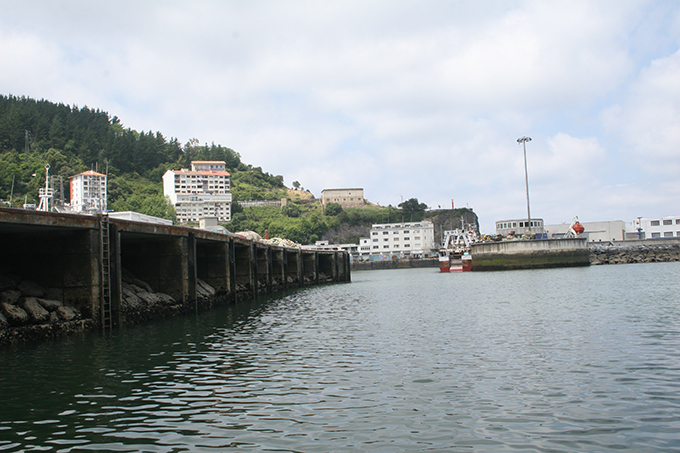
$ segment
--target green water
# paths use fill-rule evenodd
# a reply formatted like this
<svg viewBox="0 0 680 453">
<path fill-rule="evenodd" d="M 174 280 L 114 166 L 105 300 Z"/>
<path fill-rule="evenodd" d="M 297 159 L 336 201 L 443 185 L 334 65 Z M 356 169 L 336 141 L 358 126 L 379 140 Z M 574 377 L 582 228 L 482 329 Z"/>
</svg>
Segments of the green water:
<svg viewBox="0 0 680 453">
<path fill-rule="evenodd" d="M 680 452 L 680 262 L 505 272 L 439 274 L 435 268 L 353 272 L 353 283 L 311 288 L 178 319 L 124 329 L 112 334 L 89 334 L 57 342 L 9 348 L 0 352 L 0 451 L 138 451 L 159 452 L 240 450 L 290 452 L 570 452 L 595 451 Z"/>
</svg>

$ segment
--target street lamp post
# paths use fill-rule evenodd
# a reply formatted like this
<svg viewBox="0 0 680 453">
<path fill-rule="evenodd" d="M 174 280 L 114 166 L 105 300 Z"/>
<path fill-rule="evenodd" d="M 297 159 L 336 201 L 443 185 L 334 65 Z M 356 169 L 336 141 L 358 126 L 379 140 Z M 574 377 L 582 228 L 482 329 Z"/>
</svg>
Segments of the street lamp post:
<svg viewBox="0 0 680 453">
<path fill-rule="evenodd" d="M 527 203 L 527 210 L 528 224 L 529 232 L 531 232 L 531 226 L 530 203 L 529 198 L 528 175 L 527 167 L 526 148 L 526 142 L 533 140 L 529 137 L 525 136 L 524 137 L 518 138 L 516 142 L 523 144 L 524 154 L 525 178 L 526 193 Z"/>
</svg>

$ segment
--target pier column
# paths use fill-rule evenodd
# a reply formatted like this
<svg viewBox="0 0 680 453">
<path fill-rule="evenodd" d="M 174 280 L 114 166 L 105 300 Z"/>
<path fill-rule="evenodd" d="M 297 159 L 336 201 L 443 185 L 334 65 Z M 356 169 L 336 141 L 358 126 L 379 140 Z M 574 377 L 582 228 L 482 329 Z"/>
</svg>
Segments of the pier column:
<svg viewBox="0 0 680 453">
<path fill-rule="evenodd" d="M 229 239 L 228 244 L 229 275 L 228 285 L 228 289 L 232 298 L 235 303 L 236 299 L 236 263 L 235 244 L 233 239 Z"/>
<path fill-rule="evenodd" d="M 252 253 L 252 246 L 249 244 L 244 244 L 234 241 L 234 274 L 235 295 L 239 295 L 242 296 L 244 292 L 248 292 L 252 295 L 254 290 L 253 287 L 253 261 L 251 257 Z"/>
<path fill-rule="evenodd" d="M 281 267 L 282 288 L 284 289 L 288 289 L 288 255 L 285 249 L 281 251 L 281 263 L 282 269 Z"/>
<path fill-rule="evenodd" d="M 109 239 L 110 261 L 109 269 L 110 273 L 110 293 L 112 325 L 118 328 L 122 323 L 121 303 L 122 281 L 121 259 L 120 238 L 120 234 L 118 230 L 118 226 L 114 224 L 109 224 Z"/>
<path fill-rule="evenodd" d="M 297 254 L 297 269 L 298 283 L 298 287 L 304 286 L 305 282 L 304 281 L 304 255 L 302 251 L 298 249 Z"/>
<path fill-rule="evenodd" d="M 197 301 L 197 261 L 196 238 L 194 233 L 189 233 L 187 239 L 187 290 L 188 302 L 193 303 L 195 309 L 198 310 Z"/>
<path fill-rule="evenodd" d="M 257 245 L 253 241 L 250 246 L 250 267 L 251 265 L 250 281 L 252 292 L 252 297 L 257 298 L 259 293 L 258 282 L 258 260 Z"/>
</svg>

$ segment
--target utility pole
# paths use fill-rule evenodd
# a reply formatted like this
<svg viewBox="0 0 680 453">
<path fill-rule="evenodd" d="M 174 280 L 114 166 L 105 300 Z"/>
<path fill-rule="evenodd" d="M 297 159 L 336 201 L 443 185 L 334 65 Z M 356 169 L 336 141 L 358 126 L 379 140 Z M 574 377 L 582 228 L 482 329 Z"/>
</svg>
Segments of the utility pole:
<svg viewBox="0 0 680 453">
<path fill-rule="evenodd" d="M 531 232 L 531 225 L 530 204 L 529 197 L 528 174 L 527 167 L 526 146 L 526 142 L 533 140 L 529 137 L 525 136 L 524 137 L 518 138 L 516 142 L 523 144 L 524 154 L 525 179 L 526 192 L 527 204 L 528 229 L 529 232 Z"/>
</svg>

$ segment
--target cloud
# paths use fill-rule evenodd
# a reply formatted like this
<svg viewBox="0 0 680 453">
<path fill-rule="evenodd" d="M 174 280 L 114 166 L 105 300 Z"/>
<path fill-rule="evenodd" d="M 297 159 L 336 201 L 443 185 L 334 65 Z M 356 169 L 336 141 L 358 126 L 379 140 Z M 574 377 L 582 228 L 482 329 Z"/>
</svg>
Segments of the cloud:
<svg viewBox="0 0 680 453">
<path fill-rule="evenodd" d="M 534 139 L 527 147 L 532 208 L 548 222 L 579 216 L 583 219 L 634 218 L 642 209 L 667 215 L 677 203 L 678 138 L 678 51 L 680 7 L 667 2 L 607 1 L 546 2 L 535 0 L 473 2 L 432 1 L 425 4 L 387 0 L 331 2 L 300 1 L 284 2 L 138 2 L 96 3 L 83 1 L 45 2 L 0 0 L 4 15 L 0 18 L 0 84 L 3 92 L 99 108 L 121 118 L 126 127 L 156 131 L 184 142 L 194 137 L 234 148 L 246 161 L 285 178 L 286 183 L 296 180 L 318 196 L 325 187 L 364 187 L 367 199 L 393 205 L 413 196 L 431 206 L 471 205 L 489 233 L 498 219 L 522 216 L 526 209 L 523 157 L 515 139 L 526 134 Z M 654 194 L 659 186 L 668 192 Z"/>
<path fill-rule="evenodd" d="M 623 102 L 608 109 L 603 115 L 604 124 L 621 135 L 624 145 L 624 158 L 631 159 L 639 163 L 641 170 L 651 174 L 659 174 L 676 175 L 680 169 L 680 109 L 680 50 L 670 56 L 655 60 L 641 71 L 639 78 L 633 85 L 628 95 Z"/>
</svg>

